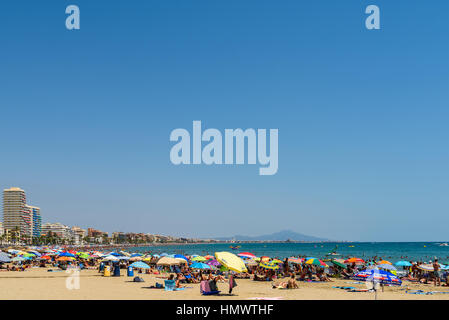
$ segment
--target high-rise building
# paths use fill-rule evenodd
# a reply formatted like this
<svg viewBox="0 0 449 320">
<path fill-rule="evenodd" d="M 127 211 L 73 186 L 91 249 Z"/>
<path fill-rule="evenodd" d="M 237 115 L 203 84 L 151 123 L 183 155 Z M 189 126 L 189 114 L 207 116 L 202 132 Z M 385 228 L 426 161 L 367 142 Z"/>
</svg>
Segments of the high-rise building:
<svg viewBox="0 0 449 320">
<path fill-rule="evenodd" d="M 9 189 L 5 189 L 3 195 L 3 210 L 4 214 L 3 219 L 4 225 L 4 229 L 13 231 L 18 230 L 23 235 L 32 236 L 32 213 L 30 209 L 26 204 L 26 198 L 25 191 L 19 188 L 14 187 Z"/>
<path fill-rule="evenodd" d="M 32 206 L 27 206 L 30 208 L 32 215 L 32 236 L 36 238 L 40 237 L 42 233 L 42 221 L 40 212 L 40 208 Z"/>
</svg>

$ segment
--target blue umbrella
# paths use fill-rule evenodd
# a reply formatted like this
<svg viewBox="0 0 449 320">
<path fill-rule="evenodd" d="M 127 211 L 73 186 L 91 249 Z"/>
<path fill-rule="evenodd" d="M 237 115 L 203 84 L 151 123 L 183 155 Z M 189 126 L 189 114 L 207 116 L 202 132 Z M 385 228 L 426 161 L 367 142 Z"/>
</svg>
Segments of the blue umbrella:
<svg viewBox="0 0 449 320">
<path fill-rule="evenodd" d="M 167 256 L 170 254 L 166 253 L 163 253 L 159 255 L 162 257 Z"/>
<path fill-rule="evenodd" d="M 174 257 L 174 258 L 178 258 L 183 259 L 187 261 L 188 261 L 187 257 L 185 257 L 185 256 L 180 254 L 176 254 Z"/>
<path fill-rule="evenodd" d="M 199 262 L 197 262 L 193 263 L 190 267 L 196 269 L 211 269 L 211 266 L 207 264 Z"/>
<path fill-rule="evenodd" d="M 75 255 L 68 252 L 63 252 L 58 255 L 61 257 L 65 257 L 63 256 L 70 257 L 75 257 Z"/>
<path fill-rule="evenodd" d="M 108 255 L 112 255 L 118 257 L 118 256 L 122 256 L 123 255 L 115 252 L 112 252 Z"/>
<path fill-rule="evenodd" d="M 403 266 L 404 268 L 404 266 L 408 267 L 413 265 L 409 262 L 407 261 L 399 261 L 394 264 L 397 266 Z"/>
<path fill-rule="evenodd" d="M 360 272 L 359 272 L 352 277 L 354 280 L 369 281 L 381 284 L 397 285 L 401 286 L 402 282 L 398 277 L 391 273 L 387 271 L 376 269 L 368 269 Z"/>
<path fill-rule="evenodd" d="M 130 256 L 133 257 L 139 257 L 143 255 L 138 253 L 134 253 Z"/>
<path fill-rule="evenodd" d="M 140 261 L 133 263 L 129 266 L 131 266 L 134 268 L 137 268 L 148 269 L 151 267 L 149 266 L 145 263 Z"/>
</svg>

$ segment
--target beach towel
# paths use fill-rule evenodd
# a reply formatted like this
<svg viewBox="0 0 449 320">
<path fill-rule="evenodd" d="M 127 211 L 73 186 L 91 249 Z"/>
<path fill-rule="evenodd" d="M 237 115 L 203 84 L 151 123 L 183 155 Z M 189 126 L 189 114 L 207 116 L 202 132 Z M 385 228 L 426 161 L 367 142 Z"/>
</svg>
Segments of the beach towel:
<svg viewBox="0 0 449 320">
<path fill-rule="evenodd" d="M 201 280 L 200 286 L 200 290 L 202 293 L 205 292 L 209 292 L 211 291 L 209 286 L 209 282 L 204 280 L 202 282 Z"/>
<path fill-rule="evenodd" d="M 165 291 L 174 291 L 175 289 L 175 280 L 166 280 L 164 281 L 165 285 Z"/>
</svg>

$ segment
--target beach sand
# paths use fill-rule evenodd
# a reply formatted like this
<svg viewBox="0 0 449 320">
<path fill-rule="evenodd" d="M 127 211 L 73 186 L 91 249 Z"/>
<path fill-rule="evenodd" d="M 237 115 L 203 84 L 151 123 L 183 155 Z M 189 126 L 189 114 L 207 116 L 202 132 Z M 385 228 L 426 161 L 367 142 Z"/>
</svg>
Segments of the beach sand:
<svg viewBox="0 0 449 320">
<path fill-rule="evenodd" d="M 336 286 L 350 286 L 362 289 L 366 289 L 365 283 L 355 284 L 350 280 L 336 280 L 332 282 L 318 283 L 311 283 L 299 282 L 300 288 L 291 290 L 281 289 L 272 289 L 271 282 L 257 282 L 245 279 L 237 279 L 238 286 L 233 291 L 234 295 L 228 296 L 228 283 L 217 283 L 223 295 L 219 296 L 204 296 L 200 294 L 199 284 L 187 284 L 185 290 L 170 292 L 160 289 L 152 289 L 148 288 L 156 282 L 163 283 L 164 279 L 158 278 L 154 275 L 139 274 L 146 282 L 131 282 L 132 278 L 126 276 L 126 270 L 122 270 L 122 277 L 104 277 L 95 270 L 81 270 L 79 280 L 80 288 L 69 290 L 66 286 L 66 280 L 70 274 L 63 271 L 49 272 L 43 268 L 32 268 L 22 272 L 0 272 L 0 299 L 5 300 L 25 299 L 54 300 L 62 299 L 66 300 L 79 299 L 96 300 L 132 299 L 163 300 L 196 300 L 237 299 L 244 300 L 252 298 L 277 298 L 283 300 L 324 300 L 328 299 L 349 300 L 374 300 L 374 293 L 361 292 L 353 293 L 331 287 Z M 377 299 L 382 300 L 402 300 L 406 299 L 429 300 L 449 300 L 449 294 L 418 295 L 405 293 L 405 285 L 401 288 L 395 287 L 386 287 L 384 292 L 378 292 Z M 437 291 L 449 292 L 449 287 L 436 287 L 432 284 L 427 285 L 406 283 L 410 290 Z"/>
</svg>

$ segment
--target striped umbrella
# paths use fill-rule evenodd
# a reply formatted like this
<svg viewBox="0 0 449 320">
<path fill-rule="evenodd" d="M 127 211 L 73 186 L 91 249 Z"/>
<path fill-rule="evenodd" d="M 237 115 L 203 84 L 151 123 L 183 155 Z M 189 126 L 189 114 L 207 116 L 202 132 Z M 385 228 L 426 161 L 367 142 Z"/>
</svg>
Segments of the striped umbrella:
<svg viewBox="0 0 449 320">
<path fill-rule="evenodd" d="M 300 264 L 305 260 L 301 258 L 290 257 L 289 259 L 288 257 L 288 262 L 296 264 Z"/>
<path fill-rule="evenodd" d="M 271 261 L 264 261 L 260 263 L 259 266 L 266 269 L 275 270 L 279 269 L 279 265 Z"/>
<path fill-rule="evenodd" d="M 242 252 L 236 255 L 240 257 L 242 258 L 246 258 L 253 259 L 256 257 L 254 254 L 247 252 Z"/>
<path fill-rule="evenodd" d="M 369 270 L 364 270 L 360 272 L 359 272 L 352 277 L 354 280 L 369 281 L 381 284 L 397 285 L 401 286 L 402 282 L 398 277 L 391 273 L 387 271 L 376 269 L 371 269 Z"/>
<path fill-rule="evenodd" d="M 327 267 L 328 265 L 321 260 L 316 258 L 311 258 L 306 261 L 306 265 L 307 264 L 315 265 L 323 267 Z"/>
</svg>

